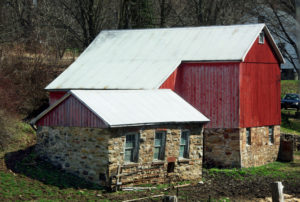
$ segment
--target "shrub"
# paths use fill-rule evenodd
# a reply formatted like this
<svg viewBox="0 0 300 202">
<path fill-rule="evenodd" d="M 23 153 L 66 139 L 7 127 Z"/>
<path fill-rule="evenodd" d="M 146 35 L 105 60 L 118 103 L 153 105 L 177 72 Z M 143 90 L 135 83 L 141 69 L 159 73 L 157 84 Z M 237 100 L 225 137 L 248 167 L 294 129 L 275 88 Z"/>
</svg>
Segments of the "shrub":
<svg viewBox="0 0 300 202">
<path fill-rule="evenodd" d="M 3 110 L 0 110 L 0 152 L 3 151 L 8 148 L 9 144 L 13 143 L 12 142 L 12 138 L 11 140 L 9 132 L 8 128 L 8 124 L 10 124 L 8 118 L 6 114 Z"/>
</svg>

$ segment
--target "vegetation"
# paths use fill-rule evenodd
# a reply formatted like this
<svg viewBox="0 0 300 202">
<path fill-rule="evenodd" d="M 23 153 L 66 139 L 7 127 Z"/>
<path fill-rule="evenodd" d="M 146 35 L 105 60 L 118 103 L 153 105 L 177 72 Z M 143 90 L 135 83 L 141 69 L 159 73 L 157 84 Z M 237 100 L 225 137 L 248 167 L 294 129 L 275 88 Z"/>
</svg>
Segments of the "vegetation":
<svg viewBox="0 0 300 202">
<path fill-rule="evenodd" d="M 11 173 L 0 171 L 0 181 L 1 179 L 0 188 L 0 201 L 31 200 L 47 201 L 52 200 L 58 201 L 65 200 L 69 200 L 76 201 L 83 200 L 81 201 L 91 200 L 95 201 L 101 199 L 101 191 L 97 190 L 89 189 L 80 189 L 68 188 L 62 189 L 56 186 L 44 184 L 43 182 L 37 180 L 33 180 L 23 175 L 18 175 Z M 78 182 L 77 180 L 72 182 Z M 64 180 L 65 178 L 61 178 Z"/>
<path fill-rule="evenodd" d="M 282 121 L 281 126 L 281 132 L 285 133 L 294 134 L 300 135 L 300 119 L 295 118 L 295 112 L 298 110 L 294 109 L 287 109 L 289 110 L 282 109 L 281 112 Z M 299 87 L 300 85 L 300 81 L 292 80 L 282 80 L 281 83 L 281 97 L 282 99 L 284 95 L 288 93 L 299 93 L 300 89 Z"/>
<path fill-rule="evenodd" d="M 292 109 L 286 110 L 282 109 L 281 111 L 282 119 L 281 128 L 281 132 L 285 133 L 292 134 L 300 135 L 300 119 L 296 118 L 295 117 L 295 112 L 298 110 Z"/>
<path fill-rule="evenodd" d="M 300 174 L 299 176 L 300 168 L 299 166 L 298 166 L 300 162 L 299 158 L 292 162 L 287 163 L 283 162 L 274 162 L 263 166 L 257 167 L 248 168 L 236 169 L 220 169 L 214 168 L 207 170 L 210 176 L 213 176 L 220 173 L 237 179 L 243 180 L 247 180 L 247 178 L 251 178 L 255 177 L 260 176 L 275 178 L 276 178 L 283 181 L 286 180 L 294 180 L 292 181 L 300 180 Z"/>
<path fill-rule="evenodd" d="M 0 134 L 0 162 L 3 157 L 5 153 L 5 152 L 9 152 L 14 151 L 19 149 L 23 149 L 35 143 L 35 135 L 33 129 L 27 124 L 23 122 L 18 121 L 18 119 L 10 117 L 9 117 L 2 111 L 0 111 L 0 129 L 1 127 Z"/>
<path fill-rule="evenodd" d="M 298 80 L 282 80 L 281 83 L 281 98 L 283 98 L 285 94 L 292 93 L 300 93 L 300 81 Z"/>
</svg>

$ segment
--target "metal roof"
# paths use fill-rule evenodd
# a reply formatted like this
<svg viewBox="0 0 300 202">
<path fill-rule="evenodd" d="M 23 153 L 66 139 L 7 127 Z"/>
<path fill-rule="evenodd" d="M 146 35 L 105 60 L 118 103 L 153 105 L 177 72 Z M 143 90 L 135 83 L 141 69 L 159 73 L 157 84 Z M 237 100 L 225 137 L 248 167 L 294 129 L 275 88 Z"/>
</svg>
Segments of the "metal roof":
<svg viewBox="0 0 300 202">
<path fill-rule="evenodd" d="M 124 30 L 102 31 L 89 46 L 79 57 L 79 58 L 51 83 L 45 88 L 47 89 L 108 89 L 157 89 L 172 73 L 180 64 L 183 61 L 243 61 L 261 31 L 264 29 L 280 61 L 284 62 L 283 58 L 268 30 L 264 24 L 254 24 L 250 25 L 218 26 L 183 28 L 152 29 L 130 30 Z"/>
<path fill-rule="evenodd" d="M 92 111 L 96 115 L 106 123 L 110 127 L 134 126 L 139 125 L 149 125 L 167 123 L 207 122 L 210 120 L 188 103 L 182 98 L 171 90 L 165 89 L 159 90 L 72 90 L 66 95 L 35 118 L 31 123 L 34 124 L 41 118 L 71 95 L 75 97 Z"/>
</svg>

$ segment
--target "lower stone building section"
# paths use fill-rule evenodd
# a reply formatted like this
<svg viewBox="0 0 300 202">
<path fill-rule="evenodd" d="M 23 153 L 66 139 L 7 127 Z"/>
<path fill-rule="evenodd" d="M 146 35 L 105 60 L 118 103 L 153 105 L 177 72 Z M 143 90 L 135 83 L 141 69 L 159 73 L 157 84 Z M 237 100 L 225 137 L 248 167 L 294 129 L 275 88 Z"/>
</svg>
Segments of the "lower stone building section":
<svg viewBox="0 0 300 202">
<path fill-rule="evenodd" d="M 241 147 L 241 167 L 245 167 L 245 168 L 249 167 L 265 165 L 266 164 L 277 160 L 279 150 L 280 140 L 280 126 L 268 126 L 264 127 L 257 127 L 249 128 L 251 137 L 250 144 L 247 144 L 246 137 L 246 129 L 244 128 L 240 129 L 240 133 L 241 137 L 240 141 Z"/>
<path fill-rule="evenodd" d="M 193 126 L 171 126 L 159 128 L 151 127 L 144 128 L 138 131 L 134 129 L 121 129 L 113 133 L 114 134 L 109 141 L 109 172 L 114 178 L 112 184 L 116 184 L 116 181 L 120 182 L 124 185 L 135 184 L 162 183 L 168 183 L 173 181 L 196 180 L 200 180 L 202 176 L 203 137 L 202 132 L 202 128 L 198 126 Z M 139 133 L 140 137 L 139 150 L 139 158 L 136 163 L 126 162 L 124 158 L 124 148 L 126 136 L 123 135 L 129 132 L 134 132 Z M 161 131 L 165 132 L 166 136 L 165 151 L 164 160 L 154 160 L 155 140 L 155 133 Z M 181 132 L 187 128 L 189 132 L 189 143 L 188 158 L 179 158 L 179 153 L 181 136 Z"/>
<path fill-rule="evenodd" d="M 99 177 L 105 177 L 108 171 L 108 142 L 111 134 L 109 130 L 105 129 L 98 129 L 74 127 L 53 127 L 43 126 L 38 128 L 36 150 L 39 155 L 56 166 L 70 173 L 74 174 L 91 182 L 94 182 L 105 186 L 105 182 L 100 184 Z"/>
<path fill-rule="evenodd" d="M 153 183 L 171 183 L 176 181 L 193 180 L 200 180 L 202 175 L 203 137 L 202 126 L 198 124 L 182 125 L 151 126 L 109 129 L 90 128 L 70 127 L 51 127 L 43 126 L 39 127 L 37 133 L 38 138 L 36 148 L 38 154 L 66 171 L 72 173 L 89 181 L 95 183 L 105 186 L 111 186 L 120 185 L 124 186 Z M 137 153 L 138 151 L 137 159 L 129 160 L 130 156 L 126 155 L 131 151 L 131 145 L 126 143 L 126 135 L 130 134 L 138 134 L 136 143 L 138 146 Z M 154 158 L 158 143 L 155 139 L 157 132 L 163 132 L 165 144 L 160 160 Z M 186 142 L 187 147 L 182 148 L 184 144 L 181 137 L 183 131 L 188 131 L 188 143 Z M 180 158 L 180 152 L 187 152 L 185 158 Z"/>
<path fill-rule="evenodd" d="M 241 158 L 240 147 L 240 138 L 239 129 L 204 129 L 204 163 L 206 167 L 217 167 L 221 168 L 234 167 L 240 167 Z"/>
<path fill-rule="evenodd" d="M 265 126 L 261 127 L 244 128 L 226 129 L 204 129 L 204 165 L 207 167 L 215 167 L 226 168 L 235 167 L 239 168 L 244 167 L 250 167 L 263 165 L 272 162 L 276 160 L 278 155 L 280 140 L 280 126 Z"/>
</svg>

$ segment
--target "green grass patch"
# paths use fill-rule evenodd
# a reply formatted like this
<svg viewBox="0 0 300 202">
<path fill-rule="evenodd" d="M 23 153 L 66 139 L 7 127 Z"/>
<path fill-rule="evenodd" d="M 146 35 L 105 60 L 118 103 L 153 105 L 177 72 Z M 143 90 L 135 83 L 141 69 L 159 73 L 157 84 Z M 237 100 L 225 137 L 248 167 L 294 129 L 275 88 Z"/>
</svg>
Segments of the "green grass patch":
<svg viewBox="0 0 300 202">
<path fill-rule="evenodd" d="M 288 110 L 282 109 L 281 112 L 282 117 L 281 128 L 281 132 L 284 133 L 300 135 L 300 120 L 295 118 L 295 112 L 298 110 L 292 109 Z"/>
<path fill-rule="evenodd" d="M 97 190 L 88 189 L 78 190 L 80 189 L 70 188 L 62 189 L 56 186 L 47 185 L 42 182 L 37 180 L 33 180 L 22 175 L 15 175 L 17 174 L 1 171 L 0 172 L 0 201 L 19 201 L 28 200 L 51 201 L 55 201 L 70 200 L 74 201 L 81 200 L 91 200 L 95 201 L 101 199 L 97 195 L 101 194 L 101 191 Z"/>
<path fill-rule="evenodd" d="M 102 189 L 100 186 L 87 182 L 84 180 L 73 175 L 63 172 L 60 170 L 56 168 L 51 164 L 47 162 L 41 160 L 36 157 L 38 156 L 34 153 L 31 153 L 25 157 L 22 161 L 16 163 L 15 168 L 15 172 L 24 174 L 25 175 L 30 177 L 30 178 L 38 180 L 44 183 L 49 185 L 58 187 L 63 189 L 72 187 L 73 188 L 81 188 L 86 189 L 84 188 L 93 189 Z"/>
<path fill-rule="evenodd" d="M 51 201 L 55 200 L 59 201 L 64 200 L 90 200 L 95 201 L 101 199 L 101 195 L 103 188 L 95 184 L 86 181 L 74 175 L 66 173 L 56 168 L 51 164 L 38 159 L 35 153 L 31 153 L 15 164 L 15 166 L 11 168 L 14 172 L 0 171 L 0 201 L 32 200 L 47 201 Z M 6 156 L 6 161 L 8 159 L 10 157 Z"/>
<path fill-rule="evenodd" d="M 300 166 L 294 166 L 299 164 L 300 160 L 296 158 L 294 162 L 274 162 L 263 166 L 248 168 L 244 168 L 240 169 L 236 168 L 232 169 L 219 169 L 215 168 L 209 169 L 207 171 L 212 177 L 220 175 L 225 175 L 231 177 L 235 179 L 246 180 L 249 178 L 254 177 L 261 176 L 274 178 L 282 180 L 300 180 L 300 176 L 299 174 L 300 170 Z"/>
<path fill-rule="evenodd" d="M 4 154 L 22 149 L 24 149 L 36 143 L 36 134 L 29 124 L 19 120 L 15 118 L 9 118 L 7 117 L 1 121 L 5 122 L 4 123 L 1 129 L 3 133 L 2 136 L 2 138 L 0 137 L 0 159 L 4 157 Z M 3 146 L 2 148 L 1 146 L 2 144 Z"/>
<path fill-rule="evenodd" d="M 300 83 L 300 81 L 296 80 L 282 80 L 281 83 L 281 99 L 285 94 L 290 93 L 297 93 L 299 94 L 300 92 L 300 87 L 299 89 Z"/>
</svg>

